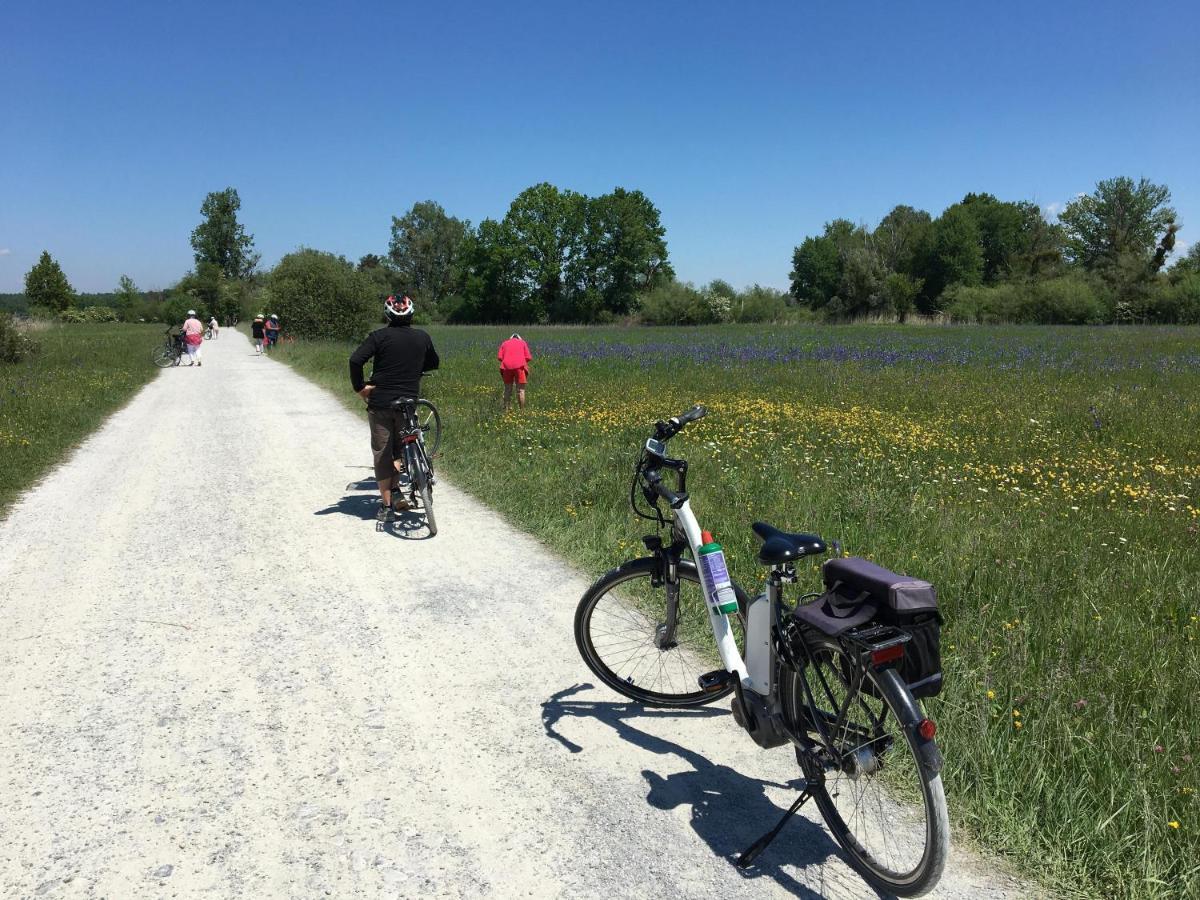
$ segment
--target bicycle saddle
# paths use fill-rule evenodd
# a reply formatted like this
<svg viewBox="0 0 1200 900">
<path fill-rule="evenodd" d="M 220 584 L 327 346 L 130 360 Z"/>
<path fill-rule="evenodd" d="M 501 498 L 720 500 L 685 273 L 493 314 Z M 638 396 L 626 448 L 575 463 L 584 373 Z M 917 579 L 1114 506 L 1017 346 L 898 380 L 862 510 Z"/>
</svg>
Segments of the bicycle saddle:
<svg viewBox="0 0 1200 900">
<path fill-rule="evenodd" d="M 763 522 L 754 522 L 751 529 L 763 543 L 758 554 L 758 561 L 764 565 L 777 565 L 810 555 L 827 552 L 826 543 L 817 535 L 809 533 L 791 533 L 783 531 Z"/>
</svg>

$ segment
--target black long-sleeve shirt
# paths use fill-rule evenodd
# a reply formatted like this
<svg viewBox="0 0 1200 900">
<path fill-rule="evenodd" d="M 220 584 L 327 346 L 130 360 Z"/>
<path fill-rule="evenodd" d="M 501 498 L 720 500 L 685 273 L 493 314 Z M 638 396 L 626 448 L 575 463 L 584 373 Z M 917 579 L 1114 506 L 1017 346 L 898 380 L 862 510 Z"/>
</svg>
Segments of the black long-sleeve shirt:
<svg viewBox="0 0 1200 900">
<path fill-rule="evenodd" d="M 430 336 L 424 331 L 405 324 L 393 324 L 373 331 L 353 353 L 349 361 L 351 383 L 356 393 L 364 387 L 363 367 L 368 360 L 374 359 L 372 381 L 375 386 L 368 399 L 368 406 L 386 406 L 394 399 L 402 397 L 417 398 L 420 394 L 421 372 L 436 370 L 440 361 Z"/>
</svg>

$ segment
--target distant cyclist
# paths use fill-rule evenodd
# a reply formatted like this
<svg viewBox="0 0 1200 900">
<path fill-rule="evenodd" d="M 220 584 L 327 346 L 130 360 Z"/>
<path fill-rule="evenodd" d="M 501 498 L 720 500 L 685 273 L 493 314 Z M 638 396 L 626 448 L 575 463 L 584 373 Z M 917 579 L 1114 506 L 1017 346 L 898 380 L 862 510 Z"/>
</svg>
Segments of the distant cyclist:
<svg viewBox="0 0 1200 900">
<path fill-rule="evenodd" d="M 254 318 L 251 327 L 252 334 L 255 350 L 257 355 L 263 354 L 263 345 L 265 337 L 265 329 L 264 316 L 260 314 Z"/>
<path fill-rule="evenodd" d="M 280 328 L 278 316 L 272 313 L 265 321 L 265 347 L 268 349 L 273 348 L 278 344 Z"/>
<path fill-rule="evenodd" d="M 419 398 L 421 373 L 439 368 L 439 358 L 428 333 L 412 327 L 414 304 L 409 297 L 388 296 L 383 302 L 388 325 L 372 332 L 348 359 L 352 388 L 367 402 L 375 474 L 381 497 L 377 518 L 386 522 L 393 507 L 393 490 L 396 510 L 409 508 L 407 502 L 398 490 L 397 449 L 394 442 L 397 429 L 405 424 L 400 412 L 389 404 L 397 398 Z M 365 383 L 363 369 L 368 360 L 374 360 L 371 383 Z"/>
<path fill-rule="evenodd" d="M 213 315 L 210 320 L 209 324 L 209 328 L 211 332 L 211 336 L 214 340 L 218 338 L 220 328 L 219 323 L 215 315 Z"/>
</svg>

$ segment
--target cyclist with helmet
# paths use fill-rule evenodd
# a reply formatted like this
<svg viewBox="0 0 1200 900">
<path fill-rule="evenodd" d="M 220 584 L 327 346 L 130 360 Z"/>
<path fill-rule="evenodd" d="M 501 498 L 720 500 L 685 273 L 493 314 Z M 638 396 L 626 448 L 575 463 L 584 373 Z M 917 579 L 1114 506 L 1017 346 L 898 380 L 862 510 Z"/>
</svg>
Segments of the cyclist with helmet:
<svg viewBox="0 0 1200 900">
<path fill-rule="evenodd" d="M 408 509 L 407 501 L 397 489 L 398 466 L 396 456 L 395 433 L 404 423 L 400 412 L 389 404 L 397 398 L 419 398 L 421 373 L 438 369 L 439 359 L 431 338 L 425 331 L 412 327 L 414 304 L 410 297 L 389 295 L 383 302 L 388 325 L 372 332 L 348 359 L 352 388 L 367 402 L 375 474 L 381 497 L 377 518 L 386 522 L 393 507 L 393 491 L 395 491 L 395 510 Z M 373 370 L 370 384 L 364 380 L 363 370 L 367 360 L 373 360 Z"/>
<path fill-rule="evenodd" d="M 251 326 L 252 334 L 255 350 L 257 355 L 263 354 L 263 345 L 265 337 L 265 329 L 264 316 L 260 313 L 254 319 Z"/>
<path fill-rule="evenodd" d="M 264 323 L 265 335 L 264 349 L 269 349 L 274 347 L 278 344 L 280 328 L 278 317 L 276 314 L 271 314 Z"/>
</svg>

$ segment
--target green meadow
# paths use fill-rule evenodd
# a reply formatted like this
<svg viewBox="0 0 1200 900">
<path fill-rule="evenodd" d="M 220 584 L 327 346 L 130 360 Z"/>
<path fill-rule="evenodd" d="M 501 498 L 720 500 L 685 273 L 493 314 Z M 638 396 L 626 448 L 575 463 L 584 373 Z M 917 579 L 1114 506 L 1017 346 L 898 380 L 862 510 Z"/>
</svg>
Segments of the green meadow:
<svg viewBox="0 0 1200 900">
<path fill-rule="evenodd" d="M 840 540 L 849 552 L 935 582 L 942 600 L 947 688 L 926 706 L 940 727 L 951 813 L 960 832 L 1009 857 L 1020 872 L 1076 896 L 1165 897 L 1200 894 L 1200 495 L 1200 328 L 740 327 L 684 329 L 522 328 L 534 354 L 527 411 L 502 414 L 495 349 L 512 328 L 432 327 L 444 364 L 423 392 L 439 405 L 446 424 L 440 468 L 459 485 L 594 574 L 641 552 L 639 537 L 651 530 L 627 510 L 631 467 L 652 423 L 702 401 L 711 413 L 674 440 L 671 450 L 692 463 L 689 487 L 700 520 L 725 544 L 736 578 L 753 593 L 759 578 L 749 524 L 758 519 Z M 345 373 L 350 344 L 299 341 L 278 356 L 357 406 Z M 805 590 L 819 585 L 815 564 Z"/>
</svg>

